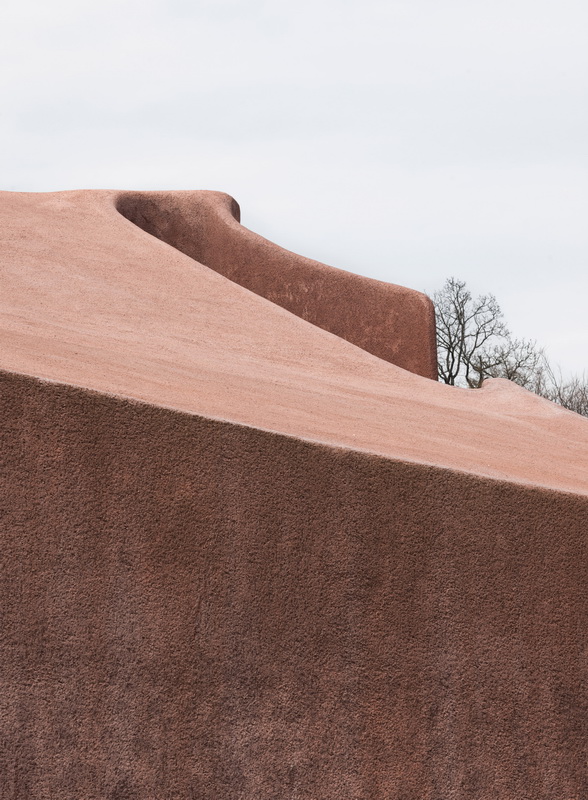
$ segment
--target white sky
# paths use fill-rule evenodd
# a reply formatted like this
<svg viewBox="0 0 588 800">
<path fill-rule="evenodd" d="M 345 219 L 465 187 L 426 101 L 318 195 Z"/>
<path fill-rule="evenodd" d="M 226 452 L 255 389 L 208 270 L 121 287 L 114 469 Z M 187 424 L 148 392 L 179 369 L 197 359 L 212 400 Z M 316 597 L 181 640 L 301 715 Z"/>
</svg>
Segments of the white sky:
<svg viewBox="0 0 588 800">
<path fill-rule="evenodd" d="M 289 249 L 352 271 L 432 292 L 451 274 L 467 281 L 473 291 L 495 293 L 515 334 L 536 339 L 566 371 L 588 372 L 588 27 L 588 2 L 578 0 L 295 0 L 3 0 L 0 11 L 0 189 L 43 192 L 69 188 L 216 189 L 231 193 L 241 205 L 244 224 Z"/>
</svg>

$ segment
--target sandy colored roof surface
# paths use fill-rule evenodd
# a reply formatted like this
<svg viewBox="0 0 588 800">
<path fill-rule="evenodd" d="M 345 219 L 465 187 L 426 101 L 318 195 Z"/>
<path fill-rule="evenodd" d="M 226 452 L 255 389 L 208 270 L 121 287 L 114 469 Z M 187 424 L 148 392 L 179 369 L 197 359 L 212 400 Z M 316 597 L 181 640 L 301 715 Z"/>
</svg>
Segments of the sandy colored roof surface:
<svg viewBox="0 0 588 800">
<path fill-rule="evenodd" d="M 498 478 L 588 494 L 588 421 L 503 380 L 490 380 L 479 392 L 449 387 L 399 367 L 269 301 L 139 228 L 117 210 L 130 193 L 111 191 L 84 191 L 43 194 L 0 192 L 1 247 L 0 368 L 214 418 L 336 446 Z M 312 280 L 313 263 L 289 253 L 241 228 L 231 215 L 228 197 L 214 193 L 194 192 L 144 197 L 181 197 L 182 202 L 215 209 L 221 224 L 231 227 L 233 237 L 255 237 L 258 247 L 295 265 L 304 261 L 308 281 Z M 342 280 L 342 301 L 348 305 L 355 284 L 378 295 L 377 282 L 333 271 L 324 282 Z M 408 303 L 424 306 L 421 295 L 392 287 Z M 370 310 L 365 304 L 357 318 L 364 321 Z M 198 217 L 195 213 L 194 238 L 199 236 Z"/>
</svg>

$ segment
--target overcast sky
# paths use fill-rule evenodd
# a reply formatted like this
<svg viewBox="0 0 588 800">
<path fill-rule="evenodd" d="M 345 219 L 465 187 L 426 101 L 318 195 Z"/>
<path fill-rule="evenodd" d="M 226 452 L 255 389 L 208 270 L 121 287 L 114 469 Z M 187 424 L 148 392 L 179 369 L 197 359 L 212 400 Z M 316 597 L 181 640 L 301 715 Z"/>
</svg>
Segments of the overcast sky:
<svg viewBox="0 0 588 800">
<path fill-rule="evenodd" d="M 242 206 L 242 223 L 291 250 L 362 274 L 432 292 L 450 275 L 465 279 L 474 291 L 495 293 L 515 334 L 537 339 L 567 371 L 588 371 L 588 3 L 584 0 L 300 0 L 3 0 L 0 12 L 0 189 L 46 191 L 79 188 L 216 189 L 231 193 Z"/>
</svg>

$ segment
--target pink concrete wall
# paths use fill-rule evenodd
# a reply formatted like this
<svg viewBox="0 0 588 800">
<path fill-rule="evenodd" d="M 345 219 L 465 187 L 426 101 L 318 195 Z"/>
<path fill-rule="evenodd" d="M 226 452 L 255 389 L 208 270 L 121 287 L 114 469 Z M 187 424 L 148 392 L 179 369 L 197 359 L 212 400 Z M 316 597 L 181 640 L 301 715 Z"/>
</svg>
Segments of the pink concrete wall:
<svg viewBox="0 0 588 800">
<path fill-rule="evenodd" d="M 428 297 L 411 289 L 370 279 L 327 266 L 287 251 L 239 225 L 239 206 L 227 195 L 211 192 L 123 192 L 117 199 L 117 207 L 122 214 L 144 230 L 241 285 L 283 307 L 300 317 L 353 343 L 372 354 L 414 373 L 437 380 L 434 307 Z"/>
<path fill-rule="evenodd" d="M 0 664 L 0 800 L 553 800 L 587 800 L 587 726 L 588 421 L 502 380 L 472 393 L 419 377 L 432 368 L 430 305 L 417 293 L 364 280 L 287 253 L 237 225 L 228 196 L 203 193 L 66 192 L 45 195 L 0 193 Z M 365 351 L 380 337 L 385 339 L 377 358 Z"/>
<path fill-rule="evenodd" d="M 588 796 L 585 655 L 588 645 L 586 571 L 588 499 L 347 451 L 7 374 L 2 375 L 2 477 L 0 793 L 4 800 L 117 800 L 163 798 L 210 800 L 317 800 L 584 800 Z"/>
</svg>

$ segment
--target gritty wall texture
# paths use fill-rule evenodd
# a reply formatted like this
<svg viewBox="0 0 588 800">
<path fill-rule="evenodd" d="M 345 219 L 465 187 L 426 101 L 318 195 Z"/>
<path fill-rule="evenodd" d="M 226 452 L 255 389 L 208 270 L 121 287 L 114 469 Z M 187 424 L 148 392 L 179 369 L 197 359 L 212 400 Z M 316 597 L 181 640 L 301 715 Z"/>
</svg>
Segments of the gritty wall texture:
<svg viewBox="0 0 588 800">
<path fill-rule="evenodd" d="M 588 421 L 505 380 L 492 379 L 476 392 L 445 385 L 401 368 L 271 302 L 142 230 L 116 211 L 117 191 L 81 191 L 49 193 L 0 192 L 0 365 L 2 369 L 192 413 L 405 461 L 417 461 L 491 477 L 588 495 Z M 180 192 L 193 211 L 230 202 L 225 194 Z M 333 296 L 332 308 L 361 297 L 362 279 L 346 274 L 345 293 Z M 372 307 L 358 304 L 348 337 L 369 329 Z M 252 261 L 258 274 L 273 275 L 274 261 Z M 195 220 L 191 238 L 196 243 L 208 228 Z M 227 211 L 226 215 L 237 228 L 234 236 L 250 236 Z M 416 324 L 408 327 L 408 339 L 423 330 Z M 341 271 L 325 269 L 338 280 Z M 309 273 L 309 293 L 316 273 Z M 323 267 L 317 264 L 317 275 L 324 277 Z"/>
<path fill-rule="evenodd" d="M 4 800 L 438 800 L 582 800 L 588 797 L 586 655 L 588 498 L 382 458 L 5 373 L 1 381 L 2 442 L 0 584 L 0 797 Z"/>
<path fill-rule="evenodd" d="M 147 232 L 240 285 L 273 302 L 309 322 L 355 344 L 370 353 L 418 375 L 437 380 L 437 363 L 434 307 L 428 296 L 412 289 L 367 278 L 325 265 L 285 250 L 239 224 L 239 206 L 232 197 L 217 192 L 195 191 L 176 192 L 119 192 L 116 197 L 116 206 L 121 214 Z"/>
</svg>

